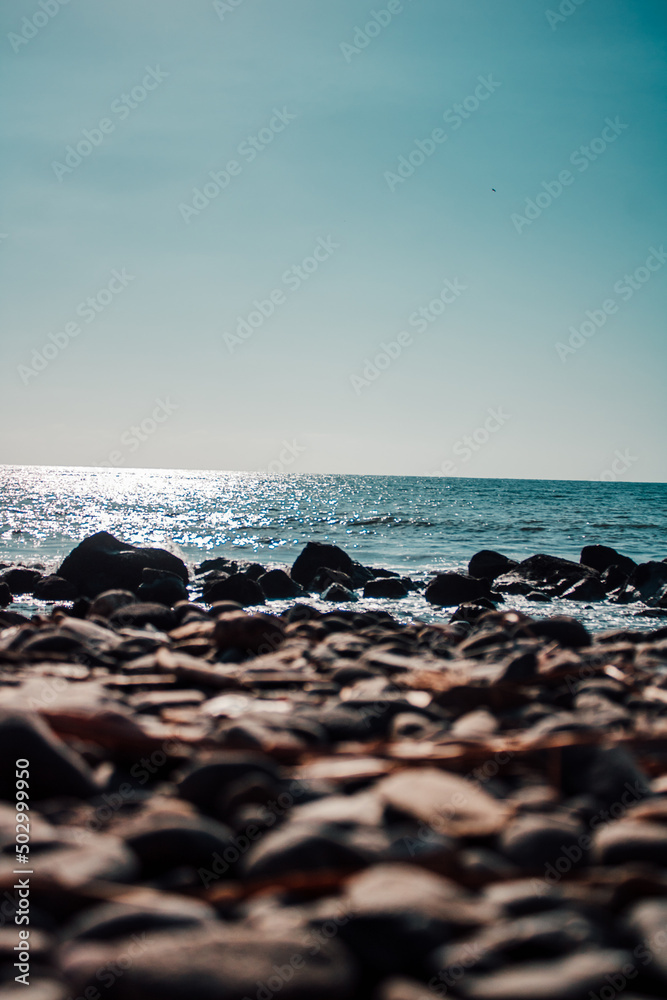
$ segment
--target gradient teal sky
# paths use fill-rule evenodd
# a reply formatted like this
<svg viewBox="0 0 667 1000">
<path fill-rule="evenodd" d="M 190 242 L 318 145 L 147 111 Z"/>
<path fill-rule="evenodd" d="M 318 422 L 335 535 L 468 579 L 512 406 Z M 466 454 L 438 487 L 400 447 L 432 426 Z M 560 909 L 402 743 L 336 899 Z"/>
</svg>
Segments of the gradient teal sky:
<svg viewBox="0 0 667 1000">
<path fill-rule="evenodd" d="M 406 474 L 666 481 L 666 264 L 659 255 L 667 240 L 665 181 L 667 80 L 665 0 L 553 0 L 415 0 L 393 1 L 234 0 L 232 4 L 179 0 L 71 0 L 49 18 L 37 0 L 8 0 L 0 12 L 3 98 L 2 337 L 0 462 L 19 463 Z M 181 207 L 232 159 L 239 164 L 227 187 L 195 216 Z M 54 165 L 105 119 L 113 126 L 70 173 Z M 274 311 L 246 341 L 224 338 L 274 291 Z M 404 332 L 402 350 L 374 380 L 361 383 L 365 365 Z M 436 128 L 439 142 L 405 180 L 388 178 Z M 413 314 L 438 296 L 448 280 L 457 291 L 423 332 Z M 92 323 L 78 305 L 108 286 L 114 270 L 133 277 L 118 283 Z M 283 129 L 254 158 L 239 144 L 272 124 Z M 356 39 L 367 46 L 351 52 L 356 31 L 391 6 L 391 21 Z M 318 245 L 321 260 L 304 281 L 289 275 Z M 64 348 L 63 334 L 69 322 L 81 330 Z M 34 360 L 50 343 L 44 368 L 37 374 Z M 466 101 L 466 120 L 447 112 Z"/>
</svg>

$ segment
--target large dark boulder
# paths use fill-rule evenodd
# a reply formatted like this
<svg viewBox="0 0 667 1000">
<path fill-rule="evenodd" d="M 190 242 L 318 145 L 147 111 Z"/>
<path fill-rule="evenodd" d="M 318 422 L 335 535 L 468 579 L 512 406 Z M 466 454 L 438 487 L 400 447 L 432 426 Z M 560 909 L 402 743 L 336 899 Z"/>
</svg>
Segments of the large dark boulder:
<svg viewBox="0 0 667 1000">
<path fill-rule="evenodd" d="M 493 550 L 482 550 L 474 555 L 469 562 L 468 571 L 469 575 L 478 578 L 484 578 L 492 580 L 501 575 L 509 572 L 517 566 L 517 562 Z"/>
<path fill-rule="evenodd" d="M 637 566 L 630 575 L 622 599 L 627 600 L 658 601 L 667 595 L 667 561 L 651 561 Z"/>
<path fill-rule="evenodd" d="M 136 594 L 143 580 L 143 570 L 147 568 L 175 573 L 184 583 L 188 583 L 188 570 L 182 560 L 175 555 L 163 549 L 137 547 L 116 538 L 108 532 L 102 531 L 86 538 L 67 556 L 56 574 L 70 582 L 85 596 L 94 597 L 105 591 L 116 589 L 129 590 Z"/>
<path fill-rule="evenodd" d="M 387 577 L 380 577 L 365 584 L 363 596 L 371 598 L 400 599 L 408 596 L 409 591 L 403 580 Z"/>
<path fill-rule="evenodd" d="M 308 589 L 321 594 L 333 584 L 337 584 L 350 590 L 354 589 L 355 585 L 351 577 L 347 574 L 339 570 L 325 568 L 321 568 L 316 573 L 311 581 Z"/>
<path fill-rule="evenodd" d="M 5 607 L 12 602 L 13 596 L 8 585 L 4 582 L 0 582 L 0 607 Z"/>
<path fill-rule="evenodd" d="M 0 582 L 6 583 L 13 595 L 18 595 L 26 593 L 32 594 L 34 587 L 42 577 L 42 573 L 34 569 L 23 567 L 15 567 L 5 571 L 0 576 Z"/>
<path fill-rule="evenodd" d="M 618 566 L 625 570 L 628 576 L 635 569 L 637 565 L 635 561 L 619 553 L 614 549 L 604 545 L 597 544 L 595 545 L 586 546 L 582 549 L 580 560 L 581 564 L 602 573 L 612 566 Z"/>
<path fill-rule="evenodd" d="M 79 595 L 78 588 L 69 581 L 62 578 L 56 575 L 49 575 L 41 578 L 36 584 L 33 591 L 33 596 L 38 599 L 49 601 L 75 601 Z"/>
<path fill-rule="evenodd" d="M 305 595 L 303 588 L 282 569 L 273 569 L 261 575 L 257 581 L 267 599 L 287 599 Z"/>
<path fill-rule="evenodd" d="M 426 588 L 425 597 L 428 602 L 440 606 L 456 606 L 460 604 L 490 596 L 490 585 L 488 580 L 478 579 L 472 576 L 460 573 L 451 572 L 438 575 Z"/>
<path fill-rule="evenodd" d="M 143 602 L 163 604 L 171 607 L 180 601 L 188 600 L 187 588 L 181 577 L 172 572 L 145 568 L 142 573 L 142 582 L 138 589 L 138 595 Z"/>
<path fill-rule="evenodd" d="M 265 604 L 264 594 L 258 583 L 244 574 L 238 573 L 225 578 L 215 580 L 203 590 L 203 600 L 209 603 L 228 600 L 236 602 L 244 607 Z"/>
<path fill-rule="evenodd" d="M 556 595 L 560 595 L 581 581 L 592 577 L 598 578 L 597 572 L 593 569 L 579 563 L 545 554 L 538 554 L 521 561 L 511 574 L 533 584 L 538 588 L 548 588 Z"/>
<path fill-rule="evenodd" d="M 341 571 L 349 576 L 353 576 L 353 559 L 338 546 L 319 542 L 309 542 L 294 562 L 291 571 L 291 577 L 305 588 L 309 590 L 310 584 L 318 569 L 323 568 Z"/>
</svg>

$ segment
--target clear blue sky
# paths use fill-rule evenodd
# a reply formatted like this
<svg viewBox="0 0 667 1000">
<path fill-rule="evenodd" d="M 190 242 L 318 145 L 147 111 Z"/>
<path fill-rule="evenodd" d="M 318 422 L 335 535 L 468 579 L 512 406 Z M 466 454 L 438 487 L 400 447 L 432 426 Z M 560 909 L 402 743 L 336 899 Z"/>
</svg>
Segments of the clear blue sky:
<svg viewBox="0 0 667 1000">
<path fill-rule="evenodd" d="M 553 0 L 422 0 L 314 3 L 310 0 L 141 0 L 68 0 L 7 0 L 0 11 L 3 110 L 2 335 L 0 462 L 305 471 L 557 478 L 665 481 L 667 257 L 666 195 L 667 9 L 663 0 Z M 238 320 L 256 311 L 255 300 L 269 313 L 245 340 L 237 334 Z M 384 348 L 398 357 L 380 357 L 378 378 L 364 365 Z M 233 164 L 220 192 L 209 177 Z"/>
</svg>

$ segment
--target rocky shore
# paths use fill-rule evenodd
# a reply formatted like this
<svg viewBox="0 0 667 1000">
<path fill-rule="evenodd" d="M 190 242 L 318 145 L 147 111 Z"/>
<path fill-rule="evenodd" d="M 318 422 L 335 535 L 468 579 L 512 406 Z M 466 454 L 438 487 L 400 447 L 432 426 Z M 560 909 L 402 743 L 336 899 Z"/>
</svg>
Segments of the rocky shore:
<svg viewBox="0 0 667 1000">
<path fill-rule="evenodd" d="M 479 552 L 464 573 L 442 573 L 426 584 L 426 599 L 443 610 L 441 623 L 399 622 L 384 610 L 354 610 L 356 595 L 397 600 L 418 585 L 384 569 L 363 567 L 337 546 L 309 543 L 289 570 L 218 559 L 201 564 L 193 582 L 183 561 L 165 550 L 136 548 L 100 532 L 78 545 L 52 576 L 27 567 L 4 568 L 0 590 L 0 830 L 2 837 L 0 929 L 2 996 L 24 995 L 17 971 L 18 916 L 27 906 L 14 870 L 29 870 L 29 993 L 32 1000 L 273 1000 L 592 1000 L 654 1000 L 667 995 L 667 626 L 591 634 L 577 619 L 543 614 L 552 597 L 643 603 L 658 619 L 667 606 L 667 561 L 637 564 L 603 545 L 584 548 L 580 564 L 540 554 L 516 563 L 495 552 Z M 29 869 L 17 860 L 15 760 L 29 772 Z M 11 597 L 27 593 L 54 603 L 49 613 L 29 617 L 12 610 Z M 512 610 L 513 594 L 535 600 L 539 615 Z M 328 611 L 305 603 L 314 592 L 332 604 Z M 272 600 L 290 601 L 280 613 L 271 613 Z"/>
</svg>

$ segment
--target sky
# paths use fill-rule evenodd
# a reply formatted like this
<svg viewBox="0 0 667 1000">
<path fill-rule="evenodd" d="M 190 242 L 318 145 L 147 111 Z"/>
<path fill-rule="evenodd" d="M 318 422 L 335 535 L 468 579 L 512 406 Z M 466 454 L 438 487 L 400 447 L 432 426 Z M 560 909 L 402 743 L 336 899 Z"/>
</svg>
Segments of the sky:
<svg viewBox="0 0 667 1000">
<path fill-rule="evenodd" d="M 660 0 L 423 0 L 335 0 L 187 0 L 6 0 L 0 11 L 3 197 L 0 209 L 2 400 L 0 463 L 26 464 L 665 482 L 667 255 L 666 195 L 667 7 Z"/>
</svg>

